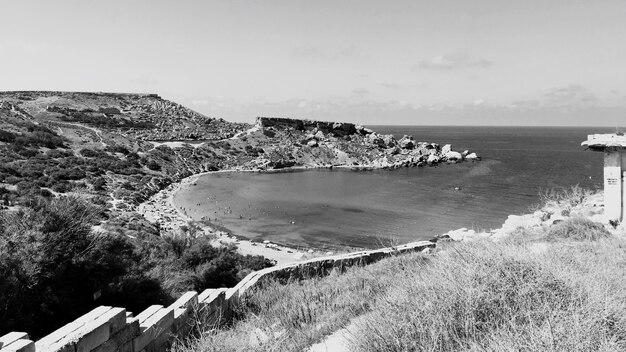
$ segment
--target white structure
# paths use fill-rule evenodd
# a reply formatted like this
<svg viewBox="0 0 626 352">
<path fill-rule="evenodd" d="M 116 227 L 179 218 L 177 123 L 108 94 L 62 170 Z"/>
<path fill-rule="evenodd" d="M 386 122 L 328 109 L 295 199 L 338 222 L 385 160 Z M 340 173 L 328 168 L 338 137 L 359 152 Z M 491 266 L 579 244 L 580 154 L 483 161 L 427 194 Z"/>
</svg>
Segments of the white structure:
<svg viewBox="0 0 626 352">
<path fill-rule="evenodd" d="M 605 215 L 607 220 L 620 222 L 624 221 L 624 206 L 626 202 L 626 136 L 618 134 L 597 134 L 593 135 L 588 135 L 588 139 L 581 144 L 592 150 L 604 152 L 604 199 Z"/>
</svg>

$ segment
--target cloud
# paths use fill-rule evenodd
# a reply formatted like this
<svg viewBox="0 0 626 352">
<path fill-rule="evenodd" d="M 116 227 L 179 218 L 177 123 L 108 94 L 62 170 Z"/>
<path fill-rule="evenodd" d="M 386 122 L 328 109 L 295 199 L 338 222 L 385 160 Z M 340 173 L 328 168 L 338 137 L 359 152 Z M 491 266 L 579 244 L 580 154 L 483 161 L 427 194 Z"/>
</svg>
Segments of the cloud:
<svg viewBox="0 0 626 352">
<path fill-rule="evenodd" d="M 544 95 L 548 102 L 559 105 L 568 104 L 588 103 L 597 101 L 599 99 L 586 88 L 581 85 L 575 84 L 571 84 L 569 85 L 560 87 L 556 87 L 548 90 Z"/>
<path fill-rule="evenodd" d="M 435 70 L 450 70 L 472 68 L 487 68 L 493 65 L 491 61 L 485 59 L 473 57 L 465 53 L 451 53 L 453 54 L 448 54 L 436 56 L 430 59 L 421 61 L 418 63 L 418 67 L 422 69 Z"/>
<path fill-rule="evenodd" d="M 395 83 L 387 82 L 382 82 L 381 85 L 382 87 L 390 89 L 396 89 L 400 88 L 400 85 Z"/>
<path fill-rule="evenodd" d="M 478 106 L 486 104 L 485 100 L 481 99 L 475 99 L 472 104 L 475 106 Z"/>
<path fill-rule="evenodd" d="M 362 88 L 357 88 L 352 90 L 352 94 L 357 96 L 362 97 L 369 94 L 370 92 L 369 90 Z"/>
</svg>

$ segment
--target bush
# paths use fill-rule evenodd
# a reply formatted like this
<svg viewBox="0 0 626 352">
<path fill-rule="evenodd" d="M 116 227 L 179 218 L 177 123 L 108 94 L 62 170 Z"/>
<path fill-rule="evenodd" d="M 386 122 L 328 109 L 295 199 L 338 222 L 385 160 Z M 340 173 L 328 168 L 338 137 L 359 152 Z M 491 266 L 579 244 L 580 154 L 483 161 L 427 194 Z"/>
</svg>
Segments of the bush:
<svg viewBox="0 0 626 352">
<path fill-rule="evenodd" d="M 262 257 L 243 256 L 237 253 L 235 247 L 212 247 L 209 238 L 164 238 L 143 218 L 111 218 L 109 223 L 119 223 L 119 230 L 105 233 L 93 233 L 92 226 L 109 217 L 105 209 L 93 204 L 102 204 L 104 199 L 88 201 L 73 197 L 62 197 L 49 200 L 37 198 L 38 190 L 20 200 L 24 208 L 16 213 L 0 213 L 0 293 L 0 335 L 12 331 L 28 331 L 33 338 L 37 338 L 72 320 L 99 305 L 111 305 L 123 307 L 138 313 L 152 304 L 169 304 L 178 293 L 192 289 L 200 291 L 209 288 L 234 286 L 244 273 L 273 265 Z M 55 191 L 65 191 L 66 183 L 54 184 Z M 2 188 L 2 199 L 12 197 L 12 193 Z M 137 239 L 130 239 L 130 233 Z"/>
<path fill-rule="evenodd" d="M 583 188 L 578 185 L 574 185 L 569 189 L 565 188 L 559 189 L 554 189 L 554 188 L 542 191 L 539 195 L 541 204 L 545 204 L 551 202 L 562 203 L 572 205 L 570 206 L 575 206 L 583 202 L 588 197 L 593 194 L 593 191 Z"/>
<path fill-rule="evenodd" d="M 72 185 L 70 183 L 66 182 L 60 182 L 52 185 L 52 190 L 59 193 L 64 193 L 68 192 L 72 189 Z"/>
<path fill-rule="evenodd" d="M 161 168 L 160 164 L 153 160 L 149 160 L 146 165 L 147 168 L 154 171 L 159 171 Z"/>
<path fill-rule="evenodd" d="M 11 331 L 27 331 L 36 338 L 64 324 L 100 304 L 114 304 L 132 308 L 128 301 L 142 301 L 140 297 L 130 298 L 134 295 L 162 296 L 160 288 L 153 280 L 145 277 L 138 268 L 141 258 L 135 251 L 135 247 L 126 237 L 92 233 L 91 226 L 99 222 L 100 210 L 79 199 L 71 197 L 63 197 L 49 201 L 34 199 L 30 209 L 0 215 L 0 291 L 4 293 L 0 297 L 0 334 Z M 151 291 L 143 292 L 127 291 L 130 286 L 151 287 Z M 101 301 L 94 298 L 97 291 L 103 295 Z M 133 308 L 144 308 L 150 301 Z"/>
<path fill-rule="evenodd" d="M 188 290 L 201 291 L 208 288 L 233 287 L 241 278 L 240 271 L 248 273 L 252 270 L 258 270 L 272 266 L 272 262 L 260 256 L 243 256 L 237 253 L 235 246 L 223 247 L 212 247 L 210 238 L 204 237 L 164 236 L 165 247 L 161 247 L 163 255 L 157 261 L 156 268 L 153 272 L 165 286 L 172 295 Z M 164 272 L 162 268 L 168 268 Z"/>
<path fill-rule="evenodd" d="M 593 222 L 591 220 L 584 218 L 576 217 L 574 218 L 569 218 L 561 222 L 551 226 L 546 238 L 550 240 L 567 239 L 578 241 L 596 241 L 602 238 L 610 237 L 611 235 L 604 227 L 602 224 Z"/>
<path fill-rule="evenodd" d="M 101 150 L 94 150 L 86 148 L 85 149 L 81 149 L 79 153 L 83 156 L 89 158 L 110 158 L 110 156 L 105 152 Z"/>
<path fill-rule="evenodd" d="M 15 139 L 15 135 L 13 133 L 6 131 L 0 129 L 0 142 L 12 143 Z"/>
<path fill-rule="evenodd" d="M 98 177 L 94 179 L 93 178 L 92 183 L 93 187 L 95 191 L 101 191 L 105 190 L 106 182 L 103 177 Z"/>
</svg>

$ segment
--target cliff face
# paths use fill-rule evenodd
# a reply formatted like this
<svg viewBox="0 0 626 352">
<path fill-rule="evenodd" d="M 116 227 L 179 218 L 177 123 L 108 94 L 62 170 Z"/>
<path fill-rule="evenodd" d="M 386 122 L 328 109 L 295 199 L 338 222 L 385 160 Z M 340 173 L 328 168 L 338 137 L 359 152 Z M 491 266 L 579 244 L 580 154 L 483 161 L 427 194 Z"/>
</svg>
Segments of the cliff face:
<svg viewBox="0 0 626 352">
<path fill-rule="evenodd" d="M 257 126 L 264 128 L 271 128 L 282 129 L 291 128 L 300 131 L 313 131 L 311 130 L 321 131 L 325 134 L 332 133 L 333 135 L 340 136 L 351 135 L 357 133 L 356 125 L 351 123 L 337 122 L 330 122 L 307 120 L 273 117 L 257 117 Z"/>
</svg>

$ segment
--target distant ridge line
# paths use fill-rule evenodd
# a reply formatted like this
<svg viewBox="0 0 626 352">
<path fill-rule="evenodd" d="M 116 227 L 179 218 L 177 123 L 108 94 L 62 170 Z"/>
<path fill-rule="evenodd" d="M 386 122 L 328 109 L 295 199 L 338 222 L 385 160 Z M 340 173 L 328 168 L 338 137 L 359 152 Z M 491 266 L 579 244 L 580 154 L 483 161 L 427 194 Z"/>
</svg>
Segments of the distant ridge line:
<svg viewBox="0 0 626 352">
<path fill-rule="evenodd" d="M 126 93 L 104 92 L 91 92 L 69 91 L 58 91 L 36 90 L 24 90 L 20 91 L 0 91 L 0 95 L 11 94 L 34 94 L 32 93 L 41 94 L 61 94 L 59 95 L 68 94 L 92 95 L 105 96 L 129 96 L 148 97 L 152 97 L 162 99 L 159 95 L 155 93 Z"/>
</svg>

